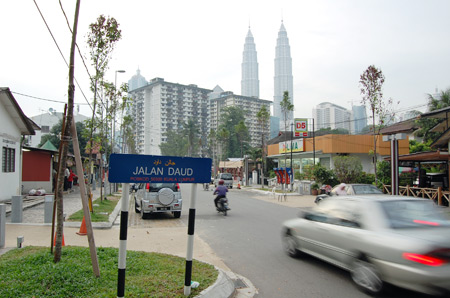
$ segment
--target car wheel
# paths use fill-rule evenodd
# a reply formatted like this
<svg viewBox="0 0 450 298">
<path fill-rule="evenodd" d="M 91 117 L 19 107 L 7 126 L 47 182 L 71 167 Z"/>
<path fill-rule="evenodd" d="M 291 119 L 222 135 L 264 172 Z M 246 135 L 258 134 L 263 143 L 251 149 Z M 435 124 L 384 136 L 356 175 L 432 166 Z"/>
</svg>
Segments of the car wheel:
<svg viewBox="0 0 450 298">
<path fill-rule="evenodd" d="M 147 216 L 144 212 L 142 206 L 142 202 L 141 200 L 141 205 L 140 214 L 142 219 L 148 218 L 147 217 Z"/>
<path fill-rule="evenodd" d="M 371 295 L 375 295 L 379 294 L 383 291 L 384 287 L 383 281 L 382 281 L 380 276 L 375 266 L 368 261 L 363 259 L 357 259 L 352 265 L 351 272 L 351 276 L 353 281 L 358 288 L 367 293 Z"/>
<path fill-rule="evenodd" d="M 180 218 L 181 216 L 181 211 L 174 211 L 173 213 L 175 218 Z"/>
<path fill-rule="evenodd" d="M 294 258 L 301 256 L 301 252 L 298 250 L 297 246 L 297 242 L 295 238 L 288 229 L 283 235 L 282 239 L 283 247 L 283 248 L 287 255 Z"/>
<path fill-rule="evenodd" d="M 137 208 L 139 207 L 135 199 L 135 212 L 138 213 L 141 211 Z"/>
</svg>

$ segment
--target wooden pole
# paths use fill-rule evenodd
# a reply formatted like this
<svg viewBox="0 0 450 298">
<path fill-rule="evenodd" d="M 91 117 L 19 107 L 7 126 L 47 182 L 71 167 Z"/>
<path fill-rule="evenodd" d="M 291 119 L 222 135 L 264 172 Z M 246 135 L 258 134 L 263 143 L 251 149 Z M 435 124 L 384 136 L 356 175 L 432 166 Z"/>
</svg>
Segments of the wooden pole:
<svg viewBox="0 0 450 298">
<path fill-rule="evenodd" d="M 73 142 L 74 153 L 75 155 L 76 167 L 78 175 L 83 175 L 83 179 L 79 179 L 79 183 L 81 198 L 87 233 L 93 271 L 96 277 L 100 276 L 99 266 L 97 257 L 94 237 L 88 200 L 86 192 L 86 187 L 83 172 L 82 162 L 81 157 L 79 144 L 77 136 L 77 132 L 75 122 L 72 117 L 72 123 L 71 130 Z"/>
</svg>

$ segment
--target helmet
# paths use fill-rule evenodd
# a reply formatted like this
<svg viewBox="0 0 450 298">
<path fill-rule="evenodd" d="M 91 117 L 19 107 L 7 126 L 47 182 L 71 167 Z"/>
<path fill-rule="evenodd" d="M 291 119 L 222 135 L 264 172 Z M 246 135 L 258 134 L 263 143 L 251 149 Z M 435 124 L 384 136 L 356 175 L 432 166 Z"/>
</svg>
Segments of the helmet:
<svg viewBox="0 0 450 298">
<path fill-rule="evenodd" d="M 219 185 L 224 185 L 224 180 L 219 180 Z"/>
</svg>

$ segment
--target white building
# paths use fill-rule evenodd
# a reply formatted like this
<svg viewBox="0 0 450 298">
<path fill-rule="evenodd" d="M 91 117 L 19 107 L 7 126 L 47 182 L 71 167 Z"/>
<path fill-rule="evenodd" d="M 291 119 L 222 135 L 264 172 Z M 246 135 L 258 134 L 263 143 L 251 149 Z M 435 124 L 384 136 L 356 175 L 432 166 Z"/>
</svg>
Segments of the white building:
<svg viewBox="0 0 450 298">
<path fill-rule="evenodd" d="M 160 78 L 154 78 L 145 86 L 131 91 L 129 94 L 133 101 L 131 109 L 131 115 L 135 122 L 135 129 L 136 151 L 140 154 L 160 155 L 161 151 L 159 147 L 161 143 L 166 141 L 164 134 L 170 129 L 177 130 L 182 129 L 183 125 L 191 118 L 197 123 L 202 137 L 208 135 L 209 131 L 209 121 L 208 95 L 213 90 L 196 87 L 198 85 L 185 85 L 167 82 Z"/>
<path fill-rule="evenodd" d="M 52 127 L 59 123 L 62 119 L 64 115 L 62 112 L 58 112 L 50 107 L 49 112 L 38 115 L 31 117 L 31 120 L 37 124 L 41 129 L 40 131 L 38 130 L 35 135 L 27 137 L 28 141 L 28 145 L 31 147 L 36 147 L 40 144 L 42 135 L 50 133 Z M 80 114 L 75 110 L 73 115 L 75 122 L 82 122 L 90 118 Z M 58 144 L 52 144 L 56 146 Z"/>
<path fill-rule="evenodd" d="M 327 128 L 336 129 L 340 128 L 348 130 L 350 133 L 351 127 L 351 112 L 348 110 L 340 106 L 328 102 L 324 102 L 316 106 L 313 110 L 313 116 L 315 123 L 315 129 L 318 130 L 323 128 Z"/>
<path fill-rule="evenodd" d="M 245 117 L 245 124 L 248 130 L 250 136 L 249 145 L 253 147 L 257 147 L 261 146 L 261 128 L 257 119 L 257 114 L 264 105 L 269 113 L 270 109 L 271 101 L 246 96 L 236 95 L 229 91 L 227 92 L 222 92 L 219 96 L 211 97 L 210 102 L 210 128 L 216 130 L 220 124 L 220 118 L 223 113 L 223 109 L 227 107 L 237 107 L 244 111 Z M 270 126 L 270 121 L 267 121 L 265 131 L 267 132 L 266 137 L 269 138 Z"/>
<path fill-rule="evenodd" d="M 22 166 L 21 137 L 25 135 L 31 135 L 35 133 L 35 129 L 40 129 L 31 121 L 25 116 L 12 94 L 8 88 L 0 87 L 0 139 L 2 150 L 2 170 L 0 174 L 0 200 L 11 199 L 12 195 L 21 195 L 21 179 L 22 175 L 21 170 Z"/>
<path fill-rule="evenodd" d="M 248 33 L 246 37 L 244 46 L 242 68 L 241 91 L 241 95 L 251 97 L 259 98 L 259 86 L 258 67 L 256 46 L 254 42 L 253 36 L 249 27 Z"/>
</svg>

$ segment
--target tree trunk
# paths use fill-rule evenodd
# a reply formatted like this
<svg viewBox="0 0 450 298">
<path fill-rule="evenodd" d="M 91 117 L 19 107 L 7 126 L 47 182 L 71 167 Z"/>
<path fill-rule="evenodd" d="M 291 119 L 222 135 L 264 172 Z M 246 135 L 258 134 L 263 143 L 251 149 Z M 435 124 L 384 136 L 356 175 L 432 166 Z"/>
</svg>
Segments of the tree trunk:
<svg viewBox="0 0 450 298">
<path fill-rule="evenodd" d="M 55 264 L 61 260 L 63 229 L 64 220 L 63 207 L 63 189 L 61 184 L 64 180 L 64 172 L 67 161 L 68 143 L 71 133 L 71 128 L 73 116 L 74 96 L 75 89 L 74 82 L 74 64 L 76 39 L 78 19 L 80 4 L 80 0 L 77 0 L 74 21 L 70 56 L 69 75 L 68 98 L 68 114 L 64 134 L 61 141 L 62 151 L 61 149 L 62 155 L 61 162 L 59 165 L 59 185 L 57 195 L 55 199 L 57 207 L 57 216 L 56 239 L 54 257 Z"/>
</svg>

